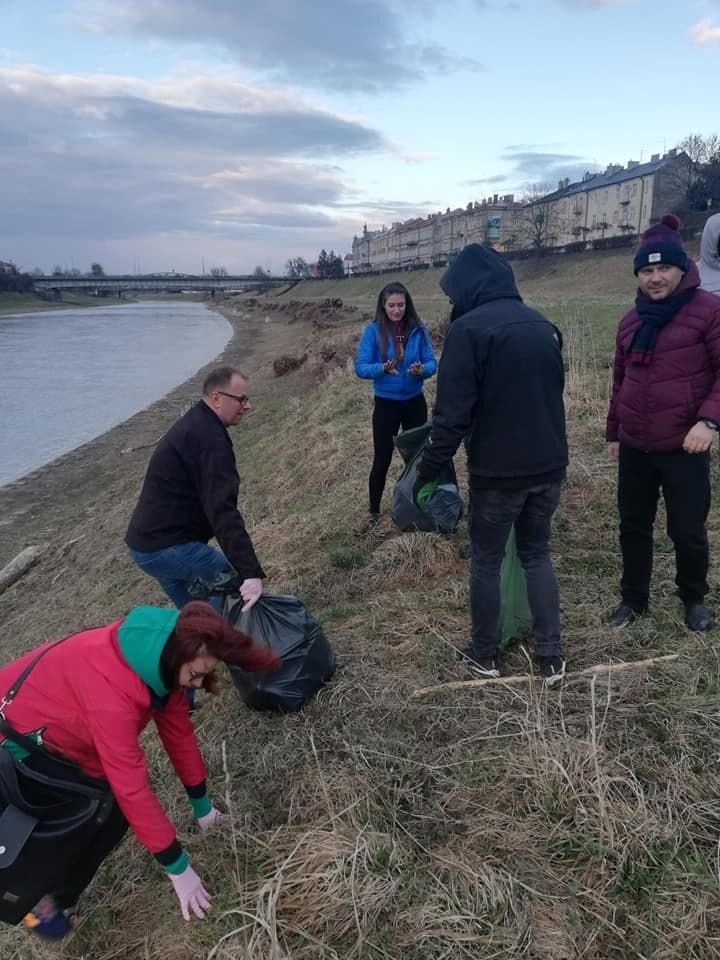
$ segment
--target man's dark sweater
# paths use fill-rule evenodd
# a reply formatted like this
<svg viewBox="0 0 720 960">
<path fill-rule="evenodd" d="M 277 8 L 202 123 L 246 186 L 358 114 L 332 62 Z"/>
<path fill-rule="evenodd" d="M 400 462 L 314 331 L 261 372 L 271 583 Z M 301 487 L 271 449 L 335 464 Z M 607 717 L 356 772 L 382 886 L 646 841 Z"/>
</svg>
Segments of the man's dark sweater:
<svg viewBox="0 0 720 960">
<path fill-rule="evenodd" d="M 208 542 L 214 535 L 223 552 L 242 580 L 265 577 L 237 506 L 239 481 L 233 447 L 227 430 L 220 419 L 206 403 L 200 401 L 173 425 L 157 446 L 150 460 L 138 503 L 130 522 L 126 537 L 127 546 L 142 552 L 150 552 L 193 541 Z"/>
</svg>

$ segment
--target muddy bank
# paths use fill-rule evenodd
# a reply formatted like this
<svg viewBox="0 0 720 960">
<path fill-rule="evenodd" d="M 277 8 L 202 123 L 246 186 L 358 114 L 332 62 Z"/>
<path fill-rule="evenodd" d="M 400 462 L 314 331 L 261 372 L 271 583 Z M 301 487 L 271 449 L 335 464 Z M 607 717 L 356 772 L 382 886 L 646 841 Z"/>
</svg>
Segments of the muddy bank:
<svg viewBox="0 0 720 960">
<path fill-rule="evenodd" d="M 123 540 L 152 448 L 172 422 L 199 397 L 204 374 L 218 361 L 213 361 L 156 403 L 106 433 L 45 466 L 0 489 L 0 567 L 29 545 L 42 544 L 45 548 L 41 560 L 0 598 L 0 657 L 4 659 L 38 640 L 120 616 L 135 603 L 166 601 L 149 578 L 143 578 L 128 559 Z M 222 356 L 222 362 L 249 367 L 265 339 L 266 326 L 255 311 L 220 310 L 233 326 L 233 333 Z"/>
<path fill-rule="evenodd" d="M 362 319 L 351 308 L 304 312 L 300 304 L 279 310 L 271 300 L 244 301 L 230 298 L 217 307 L 233 326 L 233 333 L 220 359 L 212 361 L 162 399 L 106 433 L 23 478 L 0 489 L 0 568 L 29 545 L 44 545 L 44 551 L 38 563 L 0 597 L 0 658 L 5 658 L 41 640 L 123 616 L 133 604 L 168 602 L 152 579 L 142 575 L 128 557 L 123 539 L 153 447 L 175 419 L 200 397 L 202 381 L 209 368 L 221 362 L 239 367 L 247 375 L 254 408 L 231 433 L 242 478 L 243 445 L 259 430 L 272 429 L 273 410 L 289 396 L 312 387 L 322 376 L 323 368 L 346 362 L 348 349 L 333 347 L 333 332 L 326 329 L 332 313 L 341 339 L 347 338 L 348 320 Z M 290 357 L 303 360 L 288 376 L 277 375 Z M 252 516 L 253 505 L 243 501 L 243 512 Z M 322 329 L 322 346 L 318 341 L 318 331 Z"/>
</svg>

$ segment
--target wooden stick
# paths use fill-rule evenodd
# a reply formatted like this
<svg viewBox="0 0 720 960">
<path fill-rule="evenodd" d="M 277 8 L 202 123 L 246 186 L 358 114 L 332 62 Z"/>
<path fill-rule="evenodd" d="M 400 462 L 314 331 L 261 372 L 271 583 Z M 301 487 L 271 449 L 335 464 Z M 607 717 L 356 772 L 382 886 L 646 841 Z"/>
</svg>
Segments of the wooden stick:
<svg viewBox="0 0 720 960">
<path fill-rule="evenodd" d="M 533 679 L 533 675 L 528 674 L 505 677 L 448 682 L 415 690 L 410 697 L 414 699 L 429 696 L 442 691 L 475 688 L 480 688 L 491 685 L 512 685 L 526 682 Z M 626 670 L 643 669 L 650 666 L 679 659 L 679 654 L 660 656 L 644 660 L 627 662 L 610 662 L 589 667 L 569 675 L 568 680 L 574 680 L 578 678 L 601 675 L 606 672 Z"/>
<path fill-rule="evenodd" d="M 120 453 L 124 455 L 127 454 L 152 447 L 156 445 L 162 438 L 162 434 L 155 439 L 148 443 L 142 444 L 121 449 Z"/>
<path fill-rule="evenodd" d="M 38 559 L 45 549 L 40 546 L 30 546 L 23 550 L 4 567 L 0 571 L 0 593 L 2 593 L 23 575 Z"/>
</svg>

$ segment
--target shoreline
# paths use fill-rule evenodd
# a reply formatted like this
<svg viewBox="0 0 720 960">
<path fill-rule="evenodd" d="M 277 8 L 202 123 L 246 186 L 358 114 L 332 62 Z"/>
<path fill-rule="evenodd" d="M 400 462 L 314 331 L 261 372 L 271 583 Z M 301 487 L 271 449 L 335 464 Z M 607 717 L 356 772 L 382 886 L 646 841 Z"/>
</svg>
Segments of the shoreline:
<svg viewBox="0 0 720 960">
<path fill-rule="evenodd" d="M 88 501 L 95 501 L 104 488 L 110 487 L 117 476 L 137 477 L 136 488 L 138 493 L 151 448 L 187 406 L 199 398 L 201 384 L 207 370 L 222 363 L 236 364 L 241 353 L 244 358 L 250 355 L 257 340 L 257 330 L 252 317 L 240 317 L 231 309 L 218 304 L 212 307 L 231 324 L 232 332 L 222 353 L 199 368 L 190 378 L 179 384 L 163 397 L 116 426 L 63 455 L 0 488 L 0 567 L 7 563 L 26 546 L 40 541 L 49 542 L 59 530 L 67 527 Z"/>
</svg>

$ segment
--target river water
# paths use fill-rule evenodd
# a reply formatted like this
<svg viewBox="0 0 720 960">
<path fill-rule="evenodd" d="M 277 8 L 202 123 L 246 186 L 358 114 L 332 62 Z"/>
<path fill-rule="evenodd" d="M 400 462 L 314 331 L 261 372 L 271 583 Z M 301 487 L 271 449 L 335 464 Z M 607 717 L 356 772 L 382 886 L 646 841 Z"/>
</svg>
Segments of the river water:
<svg viewBox="0 0 720 960">
<path fill-rule="evenodd" d="M 0 317 L 0 486 L 20 477 L 100 435 L 164 396 L 222 352 L 233 331 L 229 322 L 199 302 L 166 301 L 129 303 L 105 307 L 62 310 Z"/>
</svg>

